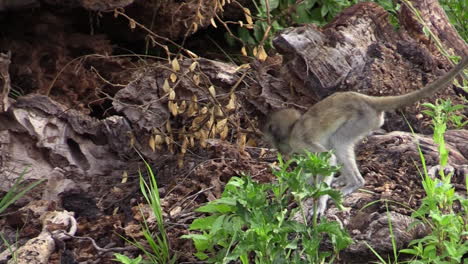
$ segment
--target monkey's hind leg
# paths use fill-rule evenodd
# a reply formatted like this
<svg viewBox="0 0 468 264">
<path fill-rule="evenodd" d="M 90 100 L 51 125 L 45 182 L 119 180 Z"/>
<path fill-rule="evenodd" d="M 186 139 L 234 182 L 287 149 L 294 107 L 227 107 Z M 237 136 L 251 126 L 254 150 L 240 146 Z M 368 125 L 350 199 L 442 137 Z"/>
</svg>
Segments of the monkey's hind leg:
<svg viewBox="0 0 468 264">
<path fill-rule="evenodd" d="M 343 166 L 341 173 L 341 180 L 345 182 L 345 186 L 341 190 L 344 197 L 352 193 L 364 185 L 365 181 L 361 175 L 355 161 L 355 156 L 353 146 L 352 144 L 338 144 L 336 147 L 336 153 L 338 162 L 342 164 Z"/>
<path fill-rule="evenodd" d="M 309 216 L 311 217 L 316 213 L 317 213 L 318 217 L 322 216 L 327 208 L 327 203 L 329 199 L 329 195 L 324 195 L 320 197 L 319 198 L 317 208 L 316 212 L 315 213 L 313 206 L 309 211 Z M 319 185 L 321 181 L 325 182 L 330 188 L 334 177 L 333 173 L 330 175 L 325 177 L 320 175 L 317 176 L 318 180 L 314 183 Z M 329 161 L 330 165 L 335 166 L 337 165 L 337 160 L 334 154 L 333 153 Z"/>
</svg>

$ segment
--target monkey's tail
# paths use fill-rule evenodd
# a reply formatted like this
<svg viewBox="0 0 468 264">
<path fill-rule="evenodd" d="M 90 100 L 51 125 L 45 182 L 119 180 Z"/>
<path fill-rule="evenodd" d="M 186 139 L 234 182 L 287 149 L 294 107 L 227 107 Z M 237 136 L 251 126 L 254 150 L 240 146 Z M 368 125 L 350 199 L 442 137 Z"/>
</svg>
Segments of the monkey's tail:
<svg viewBox="0 0 468 264">
<path fill-rule="evenodd" d="M 373 97 L 369 97 L 369 101 L 374 108 L 379 111 L 389 111 L 403 107 L 414 103 L 421 99 L 426 98 L 432 95 L 440 89 L 448 86 L 457 75 L 458 74 L 463 71 L 464 68 L 468 66 L 468 57 L 464 57 L 462 61 L 442 77 L 421 89 L 407 94 L 396 96 Z"/>
</svg>

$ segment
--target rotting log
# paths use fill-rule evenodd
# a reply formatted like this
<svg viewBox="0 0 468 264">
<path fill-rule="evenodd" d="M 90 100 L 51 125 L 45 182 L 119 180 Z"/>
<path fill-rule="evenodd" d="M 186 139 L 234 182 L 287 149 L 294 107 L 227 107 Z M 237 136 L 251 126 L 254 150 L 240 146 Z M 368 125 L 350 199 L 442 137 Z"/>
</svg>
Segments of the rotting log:
<svg viewBox="0 0 468 264">
<path fill-rule="evenodd" d="M 468 46 L 464 40 L 460 36 L 452 24 L 448 22 L 449 19 L 437 0 L 412 0 L 411 3 L 419 12 L 427 27 L 439 38 L 447 52 L 452 55 L 464 56 L 468 56 Z M 423 26 L 416 20 L 409 7 L 404 3 L 401 8 L 399 19 L 402 27 L 413 39 L 418 40 L 423 43 L 435 53 L 438 52 L 431 37 L 425 35 L 423 31 Z"/>
</svg>

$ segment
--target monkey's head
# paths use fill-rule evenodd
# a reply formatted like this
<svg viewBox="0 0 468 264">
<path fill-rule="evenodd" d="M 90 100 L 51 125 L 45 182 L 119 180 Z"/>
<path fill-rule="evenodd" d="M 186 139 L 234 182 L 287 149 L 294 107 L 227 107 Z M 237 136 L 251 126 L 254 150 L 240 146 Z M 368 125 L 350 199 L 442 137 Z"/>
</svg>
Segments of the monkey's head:
<svg viewBox="0 0 468 264">
<path fill-rule="evenodd" d="M 301 114 L 297 110 L 293 109 L 284 109 L 276 112 L 271 115 L 267 120 L 263 128 L 264 140 L 268 142 L 276 148 L 283 154 L 288 154 L 292 151 L 289 142 L 289 137 L 292 129 L 296 121 L 300 118 Z"/>
</svg>

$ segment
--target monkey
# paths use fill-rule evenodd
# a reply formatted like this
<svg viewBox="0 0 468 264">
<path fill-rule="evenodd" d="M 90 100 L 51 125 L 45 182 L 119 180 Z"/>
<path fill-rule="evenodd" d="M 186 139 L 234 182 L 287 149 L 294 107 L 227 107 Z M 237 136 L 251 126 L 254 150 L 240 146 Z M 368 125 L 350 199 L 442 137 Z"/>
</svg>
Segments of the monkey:
<svg viewBox="0 0 468 264">
<path fill-rule="evenodd" d="M 391 96 L 371 96 L 355 92 L 337 92 L 312 106 L 303 114 L 294 109 L 283 109 L 272 114 L 267 120 L 263 129 L 264 139 L 276 148 L 281 153 L 287 157 L 292 154 L 305 151 L 318 152 L 334 151 L 330 165 L 342 165 L 341 176 L 336 180 L 343 183 L 341 190 L 343 196 L 347 196 L 363 186 L 366 182 L 360 173 L 355 160 L 354 146 L 358 141 L 383 125 L 384 121 L 384 112 L 398 109 L 412 104 L 420 100 L 431 96 L 439 90 L 448 86 L 459 73 L 463 73 L 463 69 L 468 65 L 468 57 L 464 57 L 461 62 L 440 78 L 421 89 L 403 95 Z M 317 213 L 322 215 L 325 209 L 328 197 L 323 197 L 319 200 Z M 333 179 L 333 175 L 321 179 L 329 185 Z"/>
</svg>

